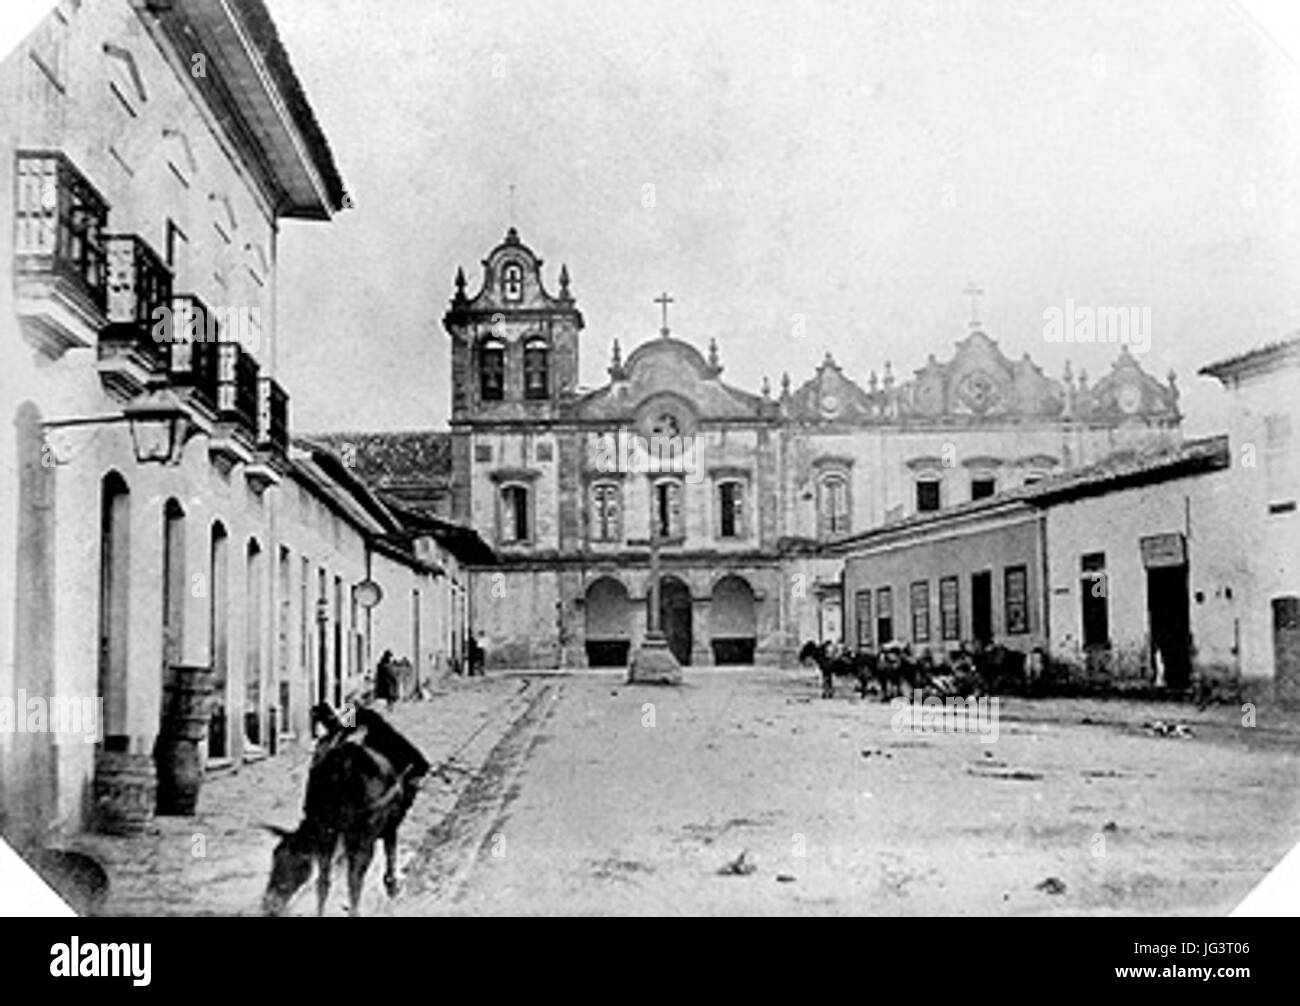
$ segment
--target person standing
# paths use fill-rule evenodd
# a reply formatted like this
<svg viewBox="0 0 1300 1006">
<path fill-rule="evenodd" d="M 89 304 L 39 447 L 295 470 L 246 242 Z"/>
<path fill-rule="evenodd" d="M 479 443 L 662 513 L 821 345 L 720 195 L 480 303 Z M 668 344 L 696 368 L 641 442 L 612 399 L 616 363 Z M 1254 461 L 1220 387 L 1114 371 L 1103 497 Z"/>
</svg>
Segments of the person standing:
<svg viewBox="0 0 1300 1006">
<path fill-rule="evenodd" d="M 398 684 L 395 670 L 393 664 L 393 656 L 391 650 L 386 649 L 380 657 L 376 672 L 375 697 L 386 701 L 391 704 L 398 700 Z"/>
</svg>

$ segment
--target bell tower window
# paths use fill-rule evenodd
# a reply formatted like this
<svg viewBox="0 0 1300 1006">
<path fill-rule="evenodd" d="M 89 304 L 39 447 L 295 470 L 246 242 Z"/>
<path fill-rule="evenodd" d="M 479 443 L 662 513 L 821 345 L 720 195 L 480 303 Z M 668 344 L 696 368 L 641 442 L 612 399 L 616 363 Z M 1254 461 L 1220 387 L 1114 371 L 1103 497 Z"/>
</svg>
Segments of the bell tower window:
<svg viewBox="0 0 1300 1006">
<path fill-rule="evenodd" d="M 517 263 L 509 263 L 504 267 L 502 279 L 502 294 L 504 300 L 513 302 L 521 300 L 523 295 L 523 270 Z"/>
<path fill-rule="evenodd" d="M 480 397 L 484 401 L 498 401 L 504 399 L 505 346 L 494 340 L 483 343 L 479 352 Z"/>
<path fill-rule="evenodd" d="M 525 398 L 529 400 L 541 400 L 549 398 L 549 348 L 544 339 L 532 339 L 526 343 L 524 353 L 524 382 Z"/>
</svg>

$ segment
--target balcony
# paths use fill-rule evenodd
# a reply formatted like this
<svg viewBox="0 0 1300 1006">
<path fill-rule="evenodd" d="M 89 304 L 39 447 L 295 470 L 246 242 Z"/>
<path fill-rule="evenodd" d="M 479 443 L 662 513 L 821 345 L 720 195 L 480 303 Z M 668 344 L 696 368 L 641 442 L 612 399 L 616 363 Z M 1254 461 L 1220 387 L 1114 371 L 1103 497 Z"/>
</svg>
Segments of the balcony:
<svg viewBox="0 0 1300 1006">
<path fill-rule="evenodd" d="M 274 378 L 264 377 L 258 381 L 258 412 L 257 437 L 258 457 L 244 468 L 244 476 L 256 493 L 261 494 L 268 486 L 280 483 L 280 464 L 288 451 L 288 395 Z"/>
<path fill-rule="evenodd" d="M 216 345 L 221 339 L 221 330 L 215 315 L 199 297 L 188 294 L 182 294 L 172 297 L 171 329 L 168 333 L 168 370 L 171 382 L 176 388 L 193 388 L 193 396 L 200 400 L 214 414 L 219 396 Z"/>
<path fill-rule="evenodd" d="M 168 359 L 168 371 L 172 385 L 179 387 L 190 387 L 205 402 L 209 409 L 215 411 L 217 396 L 216 355 L 196 353 L 196 344 L 221 342 L 221 330 L 217 317 L 198 296 L 190 294 L 177 294 L 172 297 L 169 327 L 164 333 Z"/>
<path fill-rule="evenodd" d="M 107 202 L 64 154 L 56 151 L 19 151 L 15 157 L 14 272 L 16 310 L 27 338 L 43 351 L 56 358 L 68 349 L 94 346 L 106 319 L 107 294 L 104 234 L 108 213 Z"/>
<path fill-rule="evenodd" d="M 258 430 L 259 366 L 254 358 L 239 344 L 232 342 L 202 344 L 217 351 L 217 410 L 219 419 L 232 422 L 253 436 Z"/>
<path fill-rule="evenodd" d="M 288 448 L 288 396 L 280 384 L 272 378 L 264 377 L 259 382 L 258 434 L 257 441 L 259 447 L 274 449 L 284 453 Z"/>
<path fill-rule="evenodd" d="M 172 385 L 178 389 L 189 388 L 191 402 L 208 412 L 216 422 L 209 447 L 212 454 L 221 456 L 231 464 L 238 462 L 248 463 L 253 459 L 252 449 L 260 440 L 260 388 L 259 365 L 239 343 L 220 341 L 220 327 L 203 302 L 190 294 L 173 298 L 173 341 L 170 346 L 169 373 Z"/>
<path fill-rule="evenodd" d="M 107 285 L 107 324 L 99 336 L 99 372 L 106 386 L 124 397 L 131 397 L 142 392 L 169 369 L 169 348 L 166 341 L 171 325 L 164 312 L 171 307 L 172 273 L 148 244 L 136 235 L 110 235 L 105 238 Z"/>
</svg>

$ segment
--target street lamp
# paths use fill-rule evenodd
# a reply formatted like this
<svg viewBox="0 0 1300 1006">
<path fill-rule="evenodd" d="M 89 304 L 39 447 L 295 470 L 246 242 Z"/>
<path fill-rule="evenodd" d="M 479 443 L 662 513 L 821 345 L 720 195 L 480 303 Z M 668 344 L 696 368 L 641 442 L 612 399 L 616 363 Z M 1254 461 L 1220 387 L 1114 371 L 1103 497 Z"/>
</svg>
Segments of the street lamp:
<svg viewBox="0 0 1300 1006">
<path fill-rule="evenodd" d="M 42 421 L 41 425 L 44 431 L 69 429 L 78 427 L 111 425 L 126 421 L 129 425 L 136 460 L 142 464 L 162 464 L 172 466 L 179 464 L 185 443 L 194 428 L 189 414 L 174 393 L 166 390 L 157 390 L 149 393 L 137 401 L 126 406 L 120 414 L 67 418 Z M 51 444 L 56 464 L 66 464 L 71 458 L 60 457 L 57 447 Z"/>
</svg>

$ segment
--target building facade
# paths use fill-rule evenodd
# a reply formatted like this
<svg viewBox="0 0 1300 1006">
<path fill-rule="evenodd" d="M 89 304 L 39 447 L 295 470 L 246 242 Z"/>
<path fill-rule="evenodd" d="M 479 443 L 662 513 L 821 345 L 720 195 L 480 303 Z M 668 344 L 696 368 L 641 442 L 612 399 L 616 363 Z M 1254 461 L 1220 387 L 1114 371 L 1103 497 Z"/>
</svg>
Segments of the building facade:
<svg viewBox="0 0 1300 1006">
<path fill-rule="evenodd" d="M 856 536 L 833 547 L 843 558 L 850 638 L 860 649 L 898 640 L 938 661 L 971 644 L 999 645 L 1023 655 L 1032 666 L 1051 660 L 1059 672 L 1076 680 L 1122 687 L 1131 684 L 1186 690 L 1196 681 L 1254 693 L 1271 687 L 1271 667 L 1250 659 L 1240 642 L 1253 588 L 1252 558 L 1242 551 L 1233 529 L 1238 502 L 1232 490 L 1227 436 L 1218 436 L 1157 450 L 1116 453 L 1102 462 L 930 516 L 918 516 Z"/>
<path fill-rule="evenodd" d="M 656 538 L 661 572 L 661 623 L 683 663 L 780 663 L 790 661 L 803 639 L 839 638 L 844 621 L 840 563 L 823 546 L 888 521 L 944 509 L 1094 462 L 1117 449 L 1178 441 L 1181 421 L 1175 380 L 1155 381 L 1123 347 L 1109 372 L 1092 384 L 1084 373 L 1049 379 L 1028 356 L 1010 361 L 976 322 L 944 362 L 932 355 L 908 378 L 897 378 L 889 364 L 859 383 L 827 356 L 804 382 L 749 392 L 726 383 L 717 343 L 702 351 L 667 327 L 624 357 L 616 341 L 603 387 L 577 386 L 584 325 L 564 266 L 551 293 L 539 258 L 512 229 L 488 254 L 476 289 L 459 270 L 444 326 L 451 343 L 451 432 L 337 434 L 330 443 L 355 455 L 359 471 L 386 495 L 472 525 L 491 541 L 502 563 L 472 578 L 471 619 L 493 666 L 621 666 L 645 633 L 650 582 L 650 538 Z"/>
<path fill-rule="evenodd" d="M 1300 705 L 1300 516 L 1296 515 L 1300 492 L 1300 444 L 1295 431 L 1300 428 L 1300 336 L 1294 336 L 1206 366 L 1199 373 L 1219 380 L 1231 398 L 1228 433 L 1232 451 L 1229 473 L 1233 498 L 1238 502 L 1230 521 L 1242 556 L 1249 559 L 1252 576 L 1239 631 L 1241 658 L 1248 667 L 1264 667 L 1275 681 L 1279 697 Z"/>
<path fill-rule="evenodd" d="M 341 178 L 261 0 L 147 5 L 121 0 L 62 2 L 0 68 L 0 256 L 12 274 L 0 288 L 0 401 L 9 433 L 0 439 L 0 736 L 0 809 L 6 834 L 89 825 L 108 764 L 142 778 L 151 771 L 166 685 L 177 664 L 211 668 L 217 692 L 203 752 L 209 770 L 269 754 L 288 737 L 307 738 L 310 704 L 358 689 L 374 655 L 386 648 L 411 659 L 425 677 L 463 651 L 468 605 L 460 554 L 484 561 L 438 530 L 403 523 L 329 452 L 290 438 L 288 393 L 276 378 L 276 241 L 282 219 L 327 220 L 346 203 Z M 53 721 L 55 703 L 88 711 L 76 731 Z"/>
</svg>

